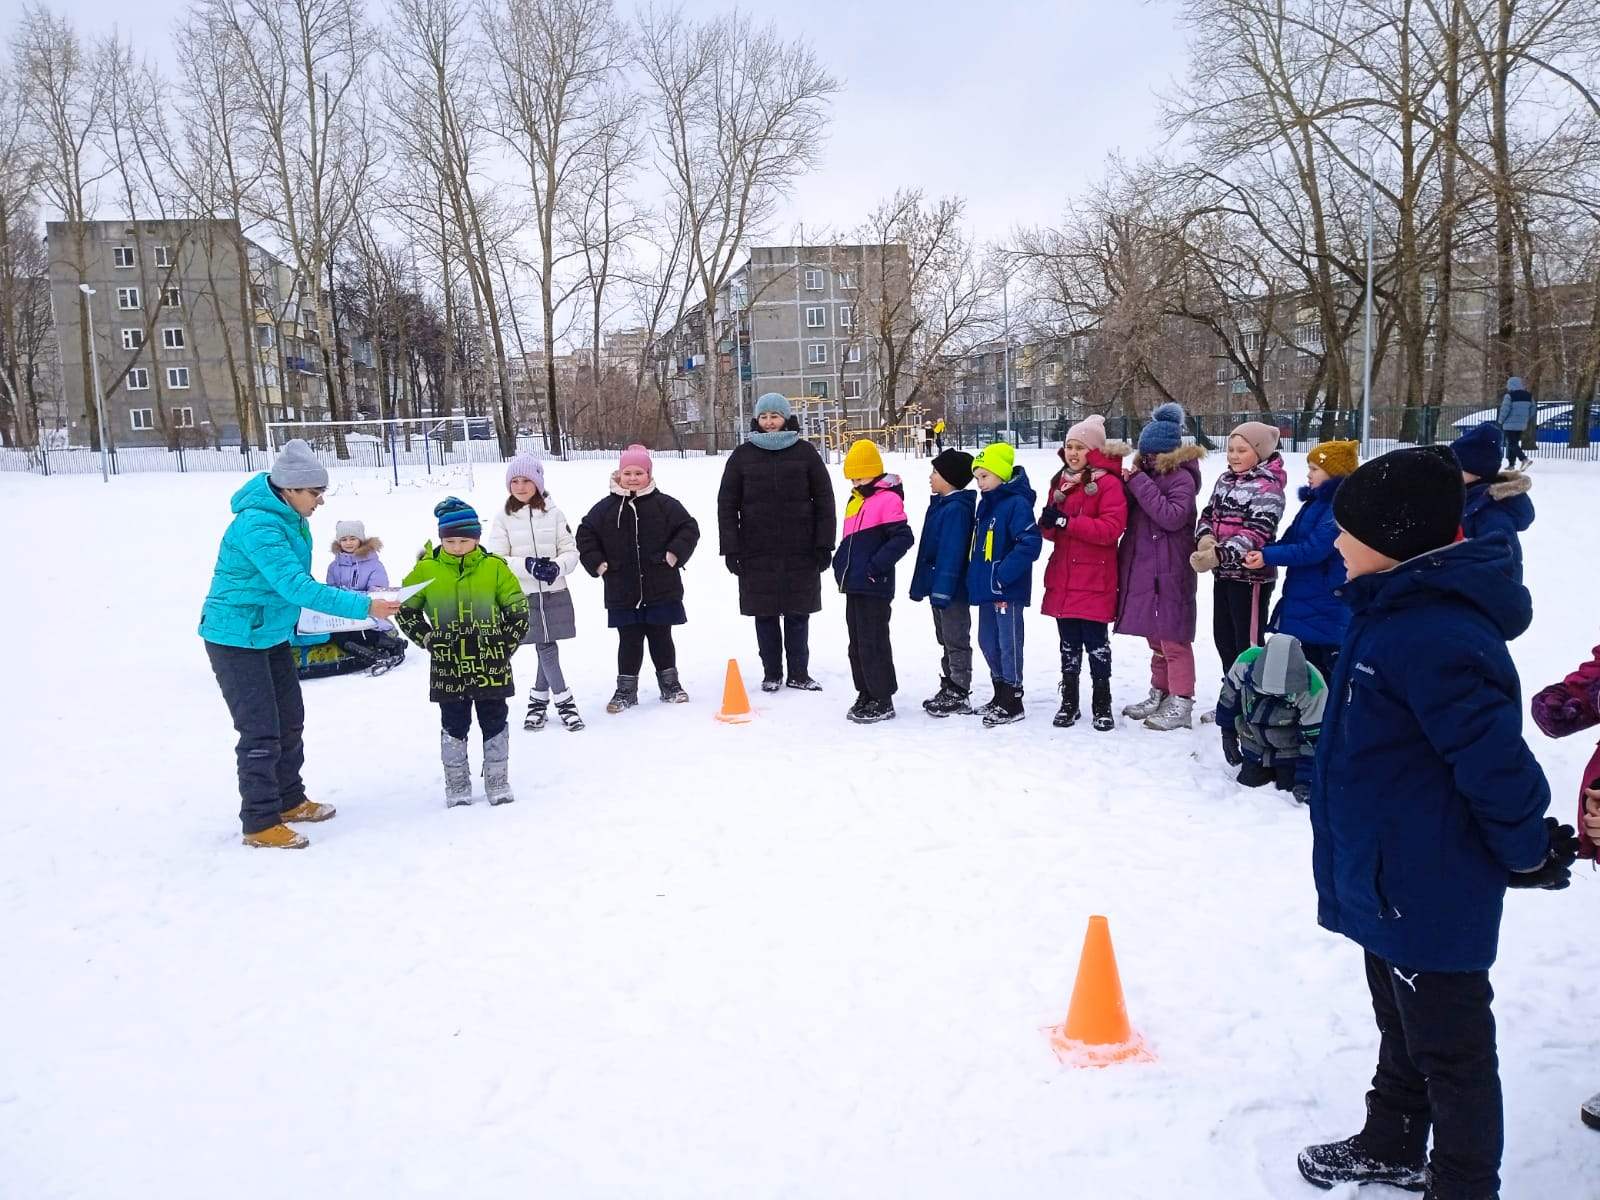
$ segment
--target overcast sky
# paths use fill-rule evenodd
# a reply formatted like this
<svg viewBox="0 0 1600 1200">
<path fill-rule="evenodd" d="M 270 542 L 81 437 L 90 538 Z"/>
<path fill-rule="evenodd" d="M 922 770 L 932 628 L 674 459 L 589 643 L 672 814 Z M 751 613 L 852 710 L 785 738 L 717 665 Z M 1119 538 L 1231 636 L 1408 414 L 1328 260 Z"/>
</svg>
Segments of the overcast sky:
<svg viewBox="0 0 1600 1200">
<path fill-rule="evenodd" d="M 841 82 L 825 163 L 799 187 L 775 233 L 788 234 L 796 222 L 845 232 L 898 186 L 922 186 L 931 196 L 962 195 L 979 239 L 1002 239 L 1014 225 L 1050 221 L 1060 213 L 1065 196 L 1095 177 L 1108 154 L 1120 150 L 1134 157 L 1157 146 L 1156 95 L 1184 70 L 1184 44 L 1170 0 L 960 0 L 754 0 L 741 6 L 758 20 L 772 19 L 789 36 L 806 36 Z M 117 22 L 142 45 L 166 59 L 166 33 L 185 6 L 180 0 L 46 0 L 71 16 L 83 34 L 103 33 Z M 720 0 L 687 0 L 690 11 L 707 14 L 728 6 Z M 382 0 L 368 0 L 375 13 Z"/>
</svg>

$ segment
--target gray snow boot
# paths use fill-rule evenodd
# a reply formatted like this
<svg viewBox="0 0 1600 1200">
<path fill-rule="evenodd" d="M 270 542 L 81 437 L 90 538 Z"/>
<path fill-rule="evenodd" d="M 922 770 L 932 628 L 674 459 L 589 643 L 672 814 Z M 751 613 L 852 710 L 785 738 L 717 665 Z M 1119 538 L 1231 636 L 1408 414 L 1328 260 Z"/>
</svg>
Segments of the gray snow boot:
<svg viewBox="0 0 1600 1200">
<path fill-rule="evenodd" d="M 689 702 L 689 696 L 680 684 L 678 670 L 674 667 L 657 672 L 661 703 L 681 704 Z"/>
<path fill-rule="evenodd" d="M 1600 1093 L 1597 1093 L 1582 1105 L 1580 1112 L 1580 1118 L 1585 1125 L 1592 1129 L 1600 1130 Z"/>
<path fill-rule="evenodd" d="M 1192 728 L 1193 698 L 1174 696 L 1167 696 L 1162 703 L 1143 723 L 1146 728 L 1158 731 L 1169 731 Z"/>
<path fill-rule="evenodd" d="M 606 711 L 611 714 L 620 713 L 626 709 L 637 705 L 639 676 L 635 675 L 618 675 L 616 690 L 606 706 Z"/>
<path fill-rule="evenodd" d="M 491 805 L 501 805 L 513 802 L 515 798 L 509 782 L 509 731 L 503 728 L 499 733 L 483 741 L 483 776 L 486 796 Z"/>
<path fill-rule="evenodd" d="M 445 801 L 447 808 L 471 804 L 473 799 L 467 738 L 454 738 L 446 732 L 441 732 L 441 760 L 445 775 Z"/>
<path fill-rule="evenodd" d="M 1125 706 L 1122 710 L 1123 715 L 1137 721 L 1142 721 L 1153 716 L 1169 698 L 1167 694 L 1156 688 L 1152 687 L 1147 697 L 1143 700 Z"/>
<path fill-rule="evenodd" d="M 525 731 L 535 731 L 542 730 L 547 723 L 549 699 L 549 692 L 530 691 L 528 707 L 523 726 Z"/>
</svg>

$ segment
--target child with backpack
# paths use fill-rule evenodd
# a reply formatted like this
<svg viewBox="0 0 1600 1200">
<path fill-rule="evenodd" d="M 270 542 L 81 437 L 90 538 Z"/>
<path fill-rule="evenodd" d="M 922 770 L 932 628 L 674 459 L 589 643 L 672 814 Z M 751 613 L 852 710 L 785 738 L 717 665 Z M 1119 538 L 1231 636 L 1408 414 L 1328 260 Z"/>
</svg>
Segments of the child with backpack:
<svg viewBox="0 0 1600 1200">
<path fill-rule="evenodd" d="M 969 601 L 979 609 L 979 644 L 991 674 L 994 698 L 979 710 L 986 728 L 1024 720 L 1024 613 L 1031 600 L 1032 568 L 1042 549 L 1042 538 L 1033 514 L 1034 492 L 1024 469 L 1016 464 L 1013 446 L 998 442 L 983 449 L 973 463 L 979 495 L 967 582 Z"/>
<path fill-rule="evenodd" d="M 869 439 L 853 442 L 844 459 L 843 472 L 853 489 L 846 505 L 841 538 L 832 562 L 838 589 L 845 594 L 849 657 L 857 698 L 845 716 L 853 723 L 869 724 L 896 718 L 893 699 L 897 686 L 890 635 L 891 604 L 895 588 L 894 565 L 911 549 L 914 539 L 905 512 L 903 486 L 899 477 L 885 472 L 880 451 Z"/>
<path fill-rule="evenodd" d="M 910 590 L 911 601 L 929 600 L 936 639 L 941 650 L 941 678 L 939 692 L 922 704 L 925 711 L 937 718 L 971 714 L 970 695 L 972 676 L 971 609 L 966 591 L 967 570 L 975 520 L 977 494 L 967 488 L 973 478 L 973 457 L 959 450 L 942 451 L 933 460 L 930 478 L 931 500 L 924 520 Z"/>
<path fill-rule="evenodd" d="M 1252 788 L 1271 782 L 1281 791 L 1291 791 L 1298 802 L 1309 803 L 1316 744 L 1328 695 L 1326 680 L 1308 660 L 1298 639 L 1286 633 L 1269 634 L 1263 646 L 1246 648 L 1225 677 L 1215 716 L 1228 762 L 1239 766 L 1238 782 Z"/>
</svg>

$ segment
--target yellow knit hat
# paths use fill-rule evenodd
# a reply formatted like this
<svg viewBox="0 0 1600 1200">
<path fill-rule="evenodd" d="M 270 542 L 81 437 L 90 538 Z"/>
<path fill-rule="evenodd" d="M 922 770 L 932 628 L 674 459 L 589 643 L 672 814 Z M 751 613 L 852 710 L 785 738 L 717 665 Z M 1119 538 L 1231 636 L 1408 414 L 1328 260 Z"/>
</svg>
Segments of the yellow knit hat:
<svg viewBox="0 0 1600 1200">
<path fill-rule="evenodd" d="M 1307 460 L 1311 465 L 1319 467 L 1331 477 L 1345 477 L 1353 473 L 1359 464 L 1358 457 L 1359 442 L 1354 441 L 1331 441 L 1320 443 L 1307 453 Z"/>
<path fill-rule="evenodd" d="M 994 443 L 982 449 L 973 461 L 973 470 L 984 469 L 997 476 L 1004 482 L 1008 482 L 1014 473 L 1015 461 L 1015 449 L 1007 443 Z"/>
<path fill-rule="evenodd" d="M 848 480 L 873 479 L 884 474 L 884 465 L 878 448 L 871 440 L 864 439 L 853 442 L 846 454 L 843 464 L 843 473 Z"/>
</svg>

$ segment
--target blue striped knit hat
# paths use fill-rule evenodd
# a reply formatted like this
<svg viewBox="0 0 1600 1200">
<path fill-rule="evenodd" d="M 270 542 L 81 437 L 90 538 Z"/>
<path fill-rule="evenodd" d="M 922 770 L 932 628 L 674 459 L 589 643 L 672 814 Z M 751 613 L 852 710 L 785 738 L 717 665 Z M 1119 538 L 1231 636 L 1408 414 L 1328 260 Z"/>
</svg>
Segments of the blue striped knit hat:
<svg viewBox="0 0 1600 1200">
<path fill-rule="evenodd" d="M 452 496 L 440 502 L 433 511 L 438 523 L 438 532 L 441 539 L 449 537 L 468 537 L 476 539 L 481 538 L 482 530 L 479 514 L 464 501 Z"/>
</svg>

